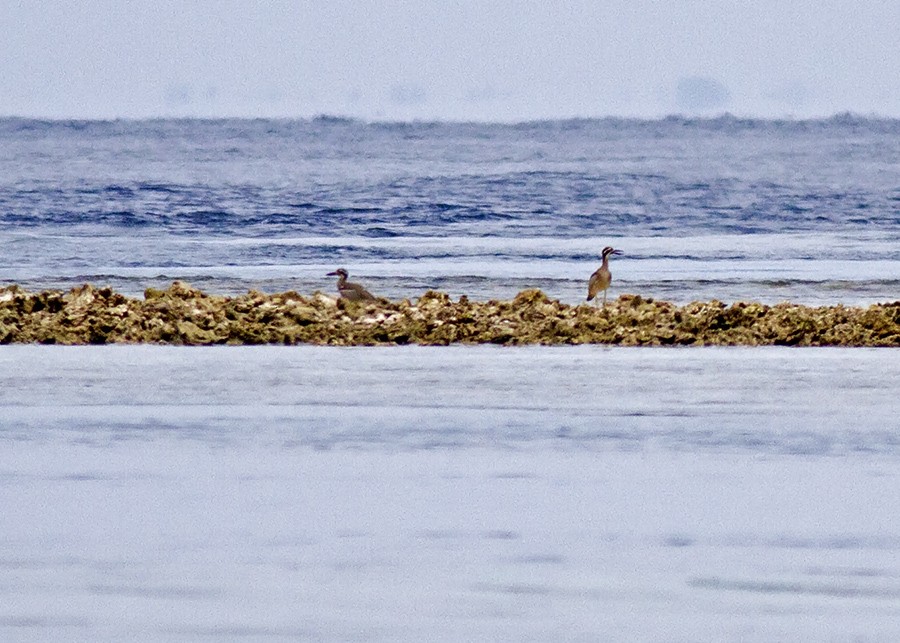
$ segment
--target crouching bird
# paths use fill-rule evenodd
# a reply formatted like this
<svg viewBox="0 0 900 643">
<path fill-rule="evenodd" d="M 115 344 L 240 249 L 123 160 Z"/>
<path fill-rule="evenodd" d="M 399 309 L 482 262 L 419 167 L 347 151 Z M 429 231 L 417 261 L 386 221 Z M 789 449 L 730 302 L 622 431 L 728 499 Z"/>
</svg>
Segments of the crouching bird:
<svg viewBox="0 0 900 643">
<path fill-rule="evenodd" d="M 361 285 L 347 281 L 348 273 L 345 269 L 341 268 L 327 274 L 327 276 L 338 276 L 337 290 L 342 298 L 352 301 L 374 301 L 377 299 L 372 294 Z"/>
<path fill-rule="evenodd" d="M 603 292 L 603 305 L 605 308 L 607 291 L 611 283 L 612 277 L 609 267 L 609 255 L 621 255 L 623 252 L 608 246 L 602 250 L 602 264 L 591 276 L 589 281 L 588 288 L 587 301 L 593 300 L 599 292 Z"/>
</svg>

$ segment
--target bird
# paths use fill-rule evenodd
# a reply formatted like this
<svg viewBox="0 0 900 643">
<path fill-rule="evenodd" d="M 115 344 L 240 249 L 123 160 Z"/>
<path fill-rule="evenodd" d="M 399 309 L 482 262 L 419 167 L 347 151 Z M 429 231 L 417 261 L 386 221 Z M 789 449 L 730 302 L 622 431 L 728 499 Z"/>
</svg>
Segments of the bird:
<svg viewBox="0 0 900 643">
<path fill-rule="evenodd" d="M 607 245 L 602 252 L 602 265 L 591 275 L 588 286 L 588 290 L 587 301 L 592 301 L 599 292 L 603 291 L 603 305 L 605 308 L 606 300 L 606 292 L 610 285 L 612 277 L 609 267 L 609 255 L 621 255 L 623 252 Z"/>
<path fill-rule="evenodd" d="M 376 301 L 376 297 L 373 295 L 360 284 L 348 282 L 348 271 L 342 268 L 340 268 L 330 273 L 326 276 L 339 276 L 337 288 L 341 297 L 350 301 Z"/>
</svg>

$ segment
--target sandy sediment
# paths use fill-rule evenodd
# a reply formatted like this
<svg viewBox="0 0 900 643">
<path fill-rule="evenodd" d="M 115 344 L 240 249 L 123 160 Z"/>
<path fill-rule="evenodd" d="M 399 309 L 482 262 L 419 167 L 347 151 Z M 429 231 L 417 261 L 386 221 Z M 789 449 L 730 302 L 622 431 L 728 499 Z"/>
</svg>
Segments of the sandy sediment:
<svg viewBox="0 0 900 643">
<path fill-rule="evenodd" d="M 514 345 L 535 344 L 697 345 L 900 346 L 900 302 L 874 304 L 864 308 L 837 306 L 812 307 L 790 304 L 696 302 L 682 306 L 626 294 L 600 308 L 585 304 L 574 306 L 550 299 L 539 290 L 525 290 L 510 301 L 470 301 L 465 296 L 454 302 L 447 294 L 429 291 L 414 301 L 353 303 L 320 293 L 306 296 L 293 292 L 266 294 L 252 291 L 237 297 L 210 295 L 178 281 L 165 290 L 148 289 L 143 299 L 129 298 L 106 287 L 81 286 L 68 291 L 28 292 L 15 285 L 0 288 L 0 343 L 87 344 L 126 343 L 154 343 L 184 345 L 236 344 L 308 344 L 348 345 L 485 343 Z"/>
</svg>

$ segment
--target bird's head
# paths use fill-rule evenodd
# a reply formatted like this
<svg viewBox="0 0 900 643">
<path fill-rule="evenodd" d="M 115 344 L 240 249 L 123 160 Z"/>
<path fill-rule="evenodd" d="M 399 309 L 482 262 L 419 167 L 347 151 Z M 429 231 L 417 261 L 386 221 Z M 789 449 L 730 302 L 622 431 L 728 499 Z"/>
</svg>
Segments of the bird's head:
<svg viewBox="0 0 900 643">
<path fill-rule="evenodd" d="M 332 272 L 328 273 L 327 272 L 327 276 L 337 276 L 342 277 L 346 279 L 348 277 L 348 273 L 345 269 L 341 268 L 340 268 Z"/>
<path fill-rule="evenodd" d="M 623 253 L 621 250 L 615 249 L 612 247 L 608 246 L 603 249 L 602 253 L 602 257 L 605 258 L 611 255 L 622 255 Z"/>
</svg>

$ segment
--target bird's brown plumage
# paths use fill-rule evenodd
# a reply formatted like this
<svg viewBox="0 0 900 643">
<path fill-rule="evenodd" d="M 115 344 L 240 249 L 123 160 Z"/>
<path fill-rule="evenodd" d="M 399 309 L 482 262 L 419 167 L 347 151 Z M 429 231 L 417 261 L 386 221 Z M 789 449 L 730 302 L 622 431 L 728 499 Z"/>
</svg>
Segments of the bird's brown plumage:
<svg viewBox="0 0 900 643">
<path fill-rule="evenodd" d="M 342 268 L 328 274 L 328 276 L 339 276 L 337 287 L 339 293 L 342 298 L 352 301 L 375 301 L 377 298 L 361 285 L 347 281 L 348 272 Z"/>
<path fill-rule="evenodd" d="M 609 256 L 613 254 L 620 254 L 622 252 L 611 247 L 607 246 L 602 250 L 602 265 L 592 275 L 589 280 L 588 289 L 587 301 L 593 300 L 599 292 L 603 292 L 603 304 L 605 307 L 606 299 L 606 292 L 611 283 L 612 277 L 609 267 Z"/>
</svg>

